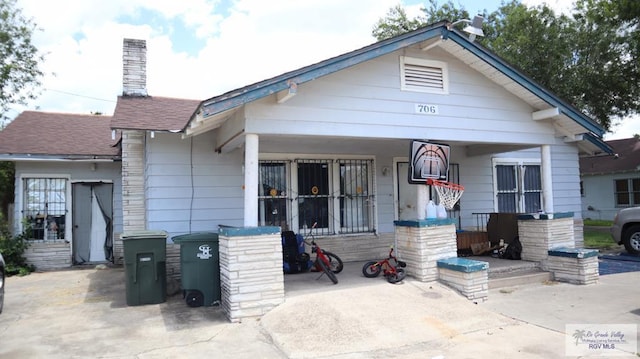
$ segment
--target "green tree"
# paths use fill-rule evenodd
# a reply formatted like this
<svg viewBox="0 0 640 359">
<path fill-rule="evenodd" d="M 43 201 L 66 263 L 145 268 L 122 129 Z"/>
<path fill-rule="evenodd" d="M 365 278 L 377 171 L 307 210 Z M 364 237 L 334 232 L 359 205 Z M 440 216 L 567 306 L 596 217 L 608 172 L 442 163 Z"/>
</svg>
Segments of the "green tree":
<svg viewBox="0 0 640 359">
<path fill-rule="evenodd" d="M 476 40 L 541 84 L 595 119 L 608 131 L 612 126 L 612 122 L 640 112 L 640 30 L 640 2 L 635 0 L 578 0 L 570 15 L 556 14 L 547 5 L 528 7 L 515 0 L 511 0 L 489 14 L 486 9 L 479 13 L 486 19 L 483 29 L 485 36 Z M 428 6 L 422 10 L 426 16 L 410 19 L 405 16 L 409 24 L 404 27 L 401 6 L 378 21 L 372 33 L 379 40 L 398 35 L 411 29 L 444 20 L 454 20 L 470 17 L 466 9 L 449 1 L 441 6 L 434 0 L 429 0 Z M 383 31 L 378 30 L 388 24 L 394 24 Z"/>
<path fill-rule="evenodd" d="M 0 109 L 2 113 L 0 123 L 7 119 L 6 113 L 11 105 L 24 104 L 29 100 L 36 98 L 37 94 L 35 90 L 40 87 L 42 74 L 38 64 L 44 59 L 32 42 L 32 35 L 36 28 L 35 22 L 24 17 L 21 10 L 16 5 L 16 0 L 0 0 Z"/>
<path fill-rule="evenodd" d="M 15 168 L 13 162 L 0 161 L 0 222 L 4 218 L 8 218 L 8 214 L 9 204 L 14 202 L 14 182 Z"/>
</svg>

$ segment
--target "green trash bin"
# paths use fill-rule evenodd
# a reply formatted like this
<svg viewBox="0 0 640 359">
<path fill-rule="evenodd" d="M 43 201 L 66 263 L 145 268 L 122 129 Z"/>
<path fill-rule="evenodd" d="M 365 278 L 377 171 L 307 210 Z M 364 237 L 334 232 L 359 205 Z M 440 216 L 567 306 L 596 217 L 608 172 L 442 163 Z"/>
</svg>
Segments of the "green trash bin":
<svg viewBox="0 0 640 359">
<path fill-rule="evenodd" d="M 168 234 L 164 231 L 132 231 L 124 233 L 122 237 L 123 243 L 126 280 L 126 301 L 127 305 L 132 306 L 148 304 L 158 304 L 166 301 L 166 241 Z"/>
<path fill-rule="evenodd" d="M 191 307 L 208 306 L 219 304 L 221 297 L 220 278 L 218 233 L 212 232 L 202 232 L 177 236 L 172 238 L 175 243 L 180 245 L 181 273 L 181 286 L 186 303 Z"/>
</svg>

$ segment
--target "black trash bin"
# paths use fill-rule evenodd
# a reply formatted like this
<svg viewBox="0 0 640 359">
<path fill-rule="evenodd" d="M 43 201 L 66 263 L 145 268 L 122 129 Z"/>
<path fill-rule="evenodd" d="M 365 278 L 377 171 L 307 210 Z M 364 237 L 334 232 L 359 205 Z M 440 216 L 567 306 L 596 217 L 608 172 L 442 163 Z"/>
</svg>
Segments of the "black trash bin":
<svg viewBox="0 0 640 359">
<path fill-rule="evenodd" d="M 173 241 L 180 245 L 181 271 L 181 286 L 186 303 L 191 307 L 208 306 L 219 304 L 221 298 L 218 233 L 212 232 L 203 232 L 199 233 L 194 233 L 173 237 Z"/>
<path fill-rule="evenodd" d="M 166 246 L 167 232 L 163 231 L 133 231 L 122 234 L 123 243 L 126 280 L 126 301 L 127 305 L 132 306 L 148 304 L 158 304 L 166 301 Z"/>
</svg>

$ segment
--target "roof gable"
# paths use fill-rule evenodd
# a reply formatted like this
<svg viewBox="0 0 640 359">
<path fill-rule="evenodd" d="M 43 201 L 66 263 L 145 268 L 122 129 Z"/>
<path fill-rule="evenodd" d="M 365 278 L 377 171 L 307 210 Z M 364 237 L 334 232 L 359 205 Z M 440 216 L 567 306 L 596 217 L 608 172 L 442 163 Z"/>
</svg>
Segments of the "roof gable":
<svg viewBox="0 0 640 359">
<path fill-rule="evenodd" d="M 183 130 L 188 135 L 210 130 L 221 125 L 225 118 L 234 110 L 245 104 L 273 94 L 279 94 L 287 91 L 295 93 L 298 85 L 380 56 L 417 44 L 425 45 L 425 49 L 435 46 L 441 45 L 454 56 L 461 56 L 460 53 L 473 54 L 472 59 L 464 62 L 489 77 L 488 73 L 498 73 L 501 77 L 499 84 L 511 91 L 516 87 L 522 89 L 520 97 L 541 112 L 552 111 L 551 116 L 544 112 L 544 117 L 553 121 L 558 132 L 567 137 L 567 141 L 576 141 L 587 153 L 606 152 L 610 153 L 611 149 L 601 140 L 604 130 L 599 124 L 528 77 L 485 48 L 470 40 L 456 29 L 449 29 L 449 21 L 443 21 L 389 39 L 383 40 L 357 50 L 311 65 L 204 100 Z M 462 50 L 458 54 L 450 49 L 453 42 Z"/>
<path fill-rule="evenodd" d="M 60 113 L 56 113 L 33 111 L 25 111 L 18 116 L 4 129 L 0 133 L 0 155 L 38 155 L 64 157 L 71 157 L 114 158 L 119 156 L 119 148 L 115 146 L 118 140 L 112 139 L 110 126 L 111 116 L 83 115 Z"/>
</svg>

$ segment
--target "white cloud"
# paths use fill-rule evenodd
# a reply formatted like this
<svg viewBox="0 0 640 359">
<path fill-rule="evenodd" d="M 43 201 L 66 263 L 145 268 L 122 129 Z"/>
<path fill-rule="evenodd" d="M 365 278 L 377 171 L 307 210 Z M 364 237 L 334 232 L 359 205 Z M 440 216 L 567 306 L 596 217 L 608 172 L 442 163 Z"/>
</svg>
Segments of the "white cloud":
<svg viewBox="0 0 640 359">
<path fill-rule="evenodd" d="M 122 0 L 100 1 L 72 0 L 63 1 L 19 0 L 18 5 L 26 16 L 33 19 L 43 31 L 35 33 L 34 42 L 47 58 L 41 67 L 47 75 L 43 82 L 45 92 L 28 107 L 49 111 L 88 113 L 92 111 L 112 113 L 116 98 L 121 92 L 122 66 L 121 62 L 123 37 L 147 40 L 147 83 L 149 95 L 201 99 L 205 99 L 236 88 L 364 46 L 375 41 L 371 34 L 372 25 L 391 7 L 396 4 L 396 0 L 273 0 L 268 2 L 261 0 L 239 0 L 232 2 L 232 8 L 222 10 L 220 1 L 190 0 Z M 181 20 L 192 35 L 179 41 L 200 40 L 200 45 L 205 44 L 197 53 L 176 52 L 174 47 L 186 48 L 188 44 L 172 44 L 170 22 L 158 22 L 164 19 L 171 21 Z M 157 17 L 151 22 L 141 25 L 125 24 L 121 19 L 125 17 L 139 21 L 141 14 L 148 14 L 150 9 Z"/>
<path fill-rule="evenodd" d="M 100 112 L 111 115 L 117 96 L 122 92 L 122 41 L 125 37 L 147 40 L 147 82 L 149 95 L 197 99 L 203 99 L 356 49 L 374 42 L 371 31 L 375 22 L 397 4 L 398 0 L 237 0 L 233 1 L 175 0 L 18 0 L 18 7 L 44 31 L 35 33 L 34 42 L 47 57 L 41 68 L 49 75 L 44 80 L 44 93 L 27 108 L 75 113 Z M 629 137 L 640 132 L 640 119 L 624 121 L 613 136 Z M 181 21 L 190 33 L 173 44 L 171 21 Z M 416 0 L 405 0 L 409 14 L 418 15 L 424 3 Z M 546 0 L 558 12 L 571 7 L 571 0 Z M 192 39 L 198 46 L 197 52 L 177 52 L 175 48 L 186 49 Z M 526 5 L 539 5 L 543 0 L 522 0 Z M 143 14 L 154 14 L 153 21 L 141 21 Z M 123 23 L 122 18 L 134 19 L 139 25 Z M 223 4 L 230 3 L 232 8 L 222 8 Z"/>
<path fill-rule="evenodd" d="M 607 140 L 623 139 L 632 137 L 636 134 L 640 134 L 640 116 L 636 115 L 637 116 L 631 116 L 626 118 L 621 121 L 615 122 L 612 127 L 614 133 L 609 133 L 605 134 L 604 139 Z"/>
</svg>

